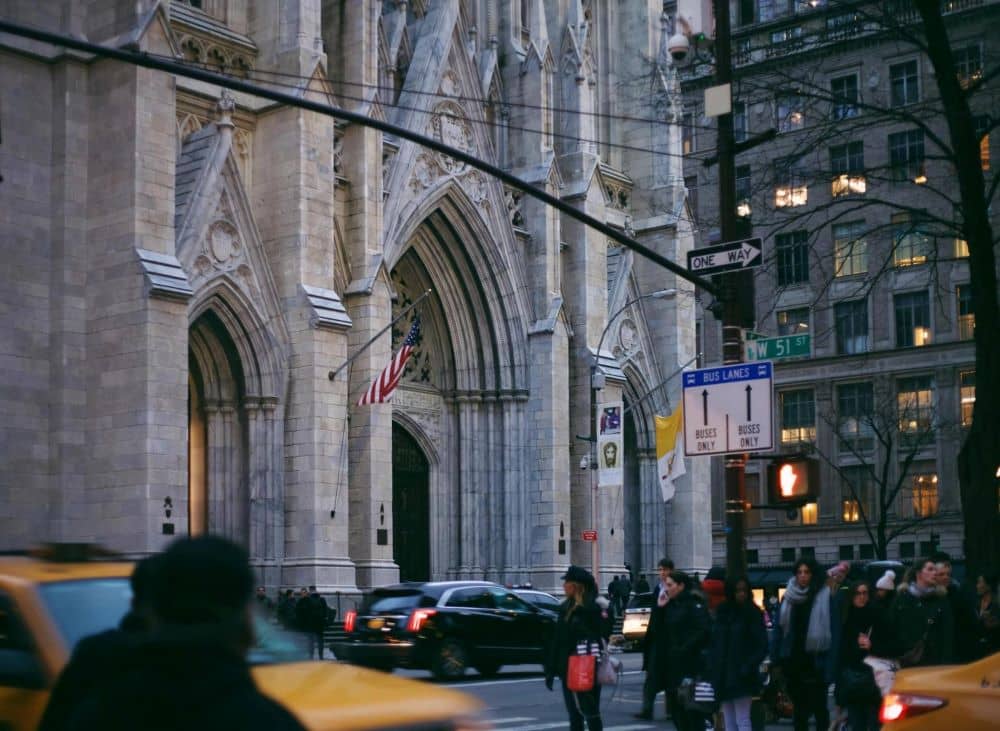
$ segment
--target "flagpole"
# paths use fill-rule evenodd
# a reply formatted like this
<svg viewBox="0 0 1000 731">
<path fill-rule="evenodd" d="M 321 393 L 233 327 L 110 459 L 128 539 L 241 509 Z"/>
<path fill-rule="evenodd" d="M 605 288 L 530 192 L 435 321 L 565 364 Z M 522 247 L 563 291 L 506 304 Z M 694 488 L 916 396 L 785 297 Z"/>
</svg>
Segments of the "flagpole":
<svg viewBox="0 0 1000 731">
<path fill-rule="evenodd" d="M 360 355 L 366 350 L 382 335 L 391 328 L 413 308 L 432 293 L 432 289 L 428 288 L 423 294 L 406 307 L 386 326 L 373 336 L 352 355 L 345 360 L 341 365 L 334 370 L 331 370 L 328 375 L 329 380 L 332 381 L 336 378 L 337 374 L 349 365 Z"/>
</svg>

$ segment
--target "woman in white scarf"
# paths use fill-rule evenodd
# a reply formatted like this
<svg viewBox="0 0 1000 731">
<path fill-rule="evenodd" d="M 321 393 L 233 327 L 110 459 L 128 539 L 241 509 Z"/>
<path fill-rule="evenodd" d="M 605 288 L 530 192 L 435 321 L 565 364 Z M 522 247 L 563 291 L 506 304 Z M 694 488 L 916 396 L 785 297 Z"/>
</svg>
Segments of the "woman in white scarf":
<svg viewBox="0 0 1000 731">
<path fill-rule="evenodd" d="M 812 560 L 801 558 L 795 565 L 795 575 L 789 580 L 779 613 L 778 657 L 783 669 L 794 706 L 793 724 L 796 731 L 808 729 L 810 717 L 815 716 L 817 729 L 827 729 L 830 720 L 827 705 L 827 654 L 832 644 L 831 594 L 817 565 Z"/>
</svg>

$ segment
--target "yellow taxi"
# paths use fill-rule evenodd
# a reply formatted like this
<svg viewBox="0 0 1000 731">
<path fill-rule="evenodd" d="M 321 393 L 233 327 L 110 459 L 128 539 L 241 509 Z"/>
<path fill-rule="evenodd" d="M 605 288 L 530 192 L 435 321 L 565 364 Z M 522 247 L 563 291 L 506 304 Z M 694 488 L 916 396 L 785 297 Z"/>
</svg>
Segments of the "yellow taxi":
<svg viewBox="0 0 1000 731">
<path fill-rule="evenodd" d="M 81 548 L 49 551 L 47 556 L 0 556 L 0 730 L 33 731 L 41 719 L 51 688 L 77 642 L 83 637 L 115 627 L 129 608 L 131 563 L 110 560 L 90 560 Z M 259 690 L 283 704 L 308 728 L 316 731 L 410 729 L 429 731 L 457 731 L 488 728 L 477 719 L 481 703 L 467 694 L 388 674 L 338 663 L 303 660 L 302 645 L 292 636 L 261 618 L 257 625 L 257 645 L 248 655 Z"/>
<path fill-rule="evenodd" d="M 952 729 L 956 731 L 982 731 L 997 729 L 1000 724 L 1000 652 L 979 661 L 962 665 L 913 668 L 898 672 L 891 692 L 884 697 L 880 711 L 880 720 L 889 731 L 915 731 L 921 729 Z"/>
</svg>

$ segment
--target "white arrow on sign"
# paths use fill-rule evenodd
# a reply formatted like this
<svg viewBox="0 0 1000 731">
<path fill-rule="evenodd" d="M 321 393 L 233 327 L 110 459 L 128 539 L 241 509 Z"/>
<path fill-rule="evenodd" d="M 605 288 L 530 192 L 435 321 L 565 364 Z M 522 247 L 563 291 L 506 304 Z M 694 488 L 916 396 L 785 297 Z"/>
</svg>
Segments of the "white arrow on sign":
<svg viewBox="0 0 1000 731">
<path fill-rule="evenodd" d="M 744 242 L 740 254 L 742 261 L 742 266 L 745 267 L 753 261 L 757 257 L 761 255 L 761 250 L 747 242 Z"/>
</svg>

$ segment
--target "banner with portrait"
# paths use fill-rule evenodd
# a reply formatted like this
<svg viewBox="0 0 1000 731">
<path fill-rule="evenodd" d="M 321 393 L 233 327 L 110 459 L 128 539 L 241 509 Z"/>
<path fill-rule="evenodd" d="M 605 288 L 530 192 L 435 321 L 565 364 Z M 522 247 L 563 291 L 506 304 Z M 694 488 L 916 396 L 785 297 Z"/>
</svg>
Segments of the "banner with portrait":
<svg viewBox="0 0 1000 731">
<path fill-rule="evenodd" d="M 598 470 L 598 486 L 616 486 L 623 485 L 623 464 L 624 460 L 623 443 L 623 401 L 615 401 L 600 404 L 598 408 L 597 450 Z"/>
</svg>

